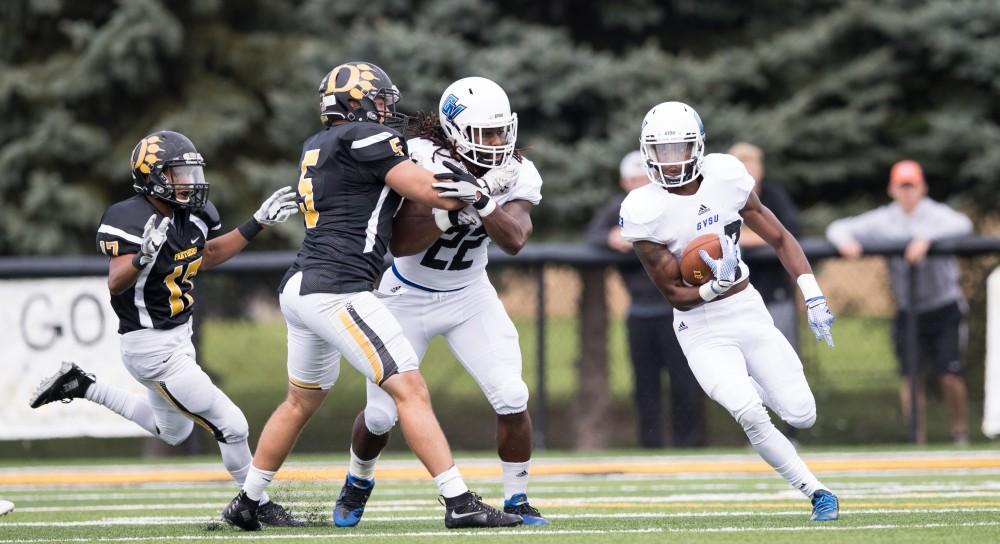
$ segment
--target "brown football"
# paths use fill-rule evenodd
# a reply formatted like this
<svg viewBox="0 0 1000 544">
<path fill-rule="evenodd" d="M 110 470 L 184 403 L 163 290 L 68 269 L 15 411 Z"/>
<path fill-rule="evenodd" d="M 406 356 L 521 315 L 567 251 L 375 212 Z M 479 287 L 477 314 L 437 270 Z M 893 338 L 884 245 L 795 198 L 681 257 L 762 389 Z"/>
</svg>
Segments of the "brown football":
<svg viewBox="0 0 1000 544">
<path fill-rule="evenodd" d="M 722 250 L 717 233 L 711 233 L 698 236 L 692 240 L 683 251 L 680 263 L 682 277 L 689 285 L 701 285 L 711 280 L 713 276 L 711 270 L 699 255 L 699 250 L 705 250 L 714 260 L 722 257 Z"/>
</svg>

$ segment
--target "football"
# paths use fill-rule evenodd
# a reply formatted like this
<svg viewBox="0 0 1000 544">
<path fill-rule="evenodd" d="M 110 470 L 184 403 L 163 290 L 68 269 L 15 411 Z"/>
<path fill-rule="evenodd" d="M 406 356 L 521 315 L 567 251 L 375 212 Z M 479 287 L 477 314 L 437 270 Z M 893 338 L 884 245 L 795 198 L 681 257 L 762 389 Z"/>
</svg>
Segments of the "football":
<svg viewBox="0 0 1000 544">
<path fill-rule="evenodd" d="M 699 250 L 705 250 L 714 260 L 722 257 L 722 250 L 717 233 L 710 233 L 701 235 L 692 240 L 683 251 L 680 263 L 680 267 L 683 280 L 691 285 L 701 285 L 711 280 L 713 276 L 711 270 L 699 255 Z"/>
</svg>

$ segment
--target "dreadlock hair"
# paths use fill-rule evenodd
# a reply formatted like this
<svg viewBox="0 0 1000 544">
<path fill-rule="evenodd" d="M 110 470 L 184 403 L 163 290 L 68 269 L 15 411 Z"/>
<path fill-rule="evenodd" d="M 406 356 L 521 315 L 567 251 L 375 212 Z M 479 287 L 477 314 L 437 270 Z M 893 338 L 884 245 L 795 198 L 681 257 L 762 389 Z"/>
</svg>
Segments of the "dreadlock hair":
<svg viewBox="0 0 1000 544">
<path fill-rule="evenodd" d="M 463 158 L 457 149 L 447 137 L 440 125 L 440 121 L 437 115 L 424 112 L 418 112 L 411 123 L 408 138 L 422 138 L 430 141 L 438 147 L 434 154 L 440 154 L 445 158 L 460 161 L 466 169 L 477 175 L 483 175 L 488 169 L 471 163 Z M 513 157 L 519 162 L 523 162 L 523 156 L 518 148 L 513 151 Z"/>
</svg>

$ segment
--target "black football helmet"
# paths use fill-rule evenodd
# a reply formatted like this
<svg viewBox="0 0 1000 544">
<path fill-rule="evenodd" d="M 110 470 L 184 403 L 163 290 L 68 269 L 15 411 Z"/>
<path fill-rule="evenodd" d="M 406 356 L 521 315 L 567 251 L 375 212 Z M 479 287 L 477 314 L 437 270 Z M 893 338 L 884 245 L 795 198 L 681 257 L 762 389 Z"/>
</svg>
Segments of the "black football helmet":
<svg viewBox="0 0 1000 544">
<path fill-rule="evenodd" d="M 324 126 L 329 126 L 338 119 L 363 122 L 379 122 L 405 133 L 409 117 L 395 110 L 401 94 L 384 70 L 372 63 L 357 61 L 352 61 L 340 65 L 332 69 L 322 80 L 318 90 L 321 96 L 321 120 Z M 375 101 L 380 96 L 384 101 L 384 110 L 379 110 Z M 356 101 L 359 105 L 354 107 L 350 101 Z"/>
<path fill-rule="evenodd" d="M 181 133 L 170 131 L 157 131 L 147 136 L 137 144 L 132 153 L 131 161 L 133 186 L 136 192 L 146 194 L 159 199 L 176 208 L 200 209 L 204 207 L 208 199 L 209 185 L 205 179 L 203 169 L 205 162 L 190 140 Z"/>
</svg>

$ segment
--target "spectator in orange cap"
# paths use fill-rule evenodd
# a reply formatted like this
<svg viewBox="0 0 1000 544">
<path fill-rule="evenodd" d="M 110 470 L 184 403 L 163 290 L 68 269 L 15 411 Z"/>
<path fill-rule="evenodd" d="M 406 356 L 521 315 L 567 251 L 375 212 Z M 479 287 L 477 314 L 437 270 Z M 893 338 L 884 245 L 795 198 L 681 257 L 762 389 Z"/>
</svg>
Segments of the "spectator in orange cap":
<svg viewBox="0 0 1000 544">
<path fill-rule="evenodd" d="M 969 440 L 966 418 L 966 388 L 963 376 L 962 356 L 964 348 L 966 303 L 959 284 L 960 275 L 956 258 L 949 256 L 927 256 L 928 249 L 935 240 L 972 233 L 972 223 L 967 216 L 927 196 L 927 187 L 921 166 L 913 160 L 902 160 L 891 168 L 888 193 L 894 202 L 859 215 L 831 222 L 825 234 L 845 258 L 854 259 L 864 254 L 864 244 L 881 241 L 907 242 L 904 254 L 888 258 L 890 280 L 897 307 L 893 338 L 903 380 L 900 389 L 900 400 L 904 420 L 911 412 L 910 384 L 904 369 L 905 325 L 908 311 L 915 312 L 917 321 L 917 349 L 920 371 L 928 371 L 938 378 L 950 416 L 951 440 L 958 445 L 967 445 Z M 917 402 L 917 442 L 926 442 L 925 416 L 925 395 L 922 387 L 918 387 Z M 910 308 L 908 265 L 916 267 L 914 307 Z"/>
</svg>

